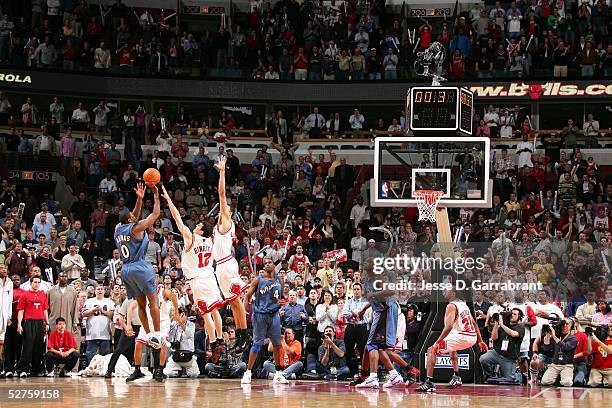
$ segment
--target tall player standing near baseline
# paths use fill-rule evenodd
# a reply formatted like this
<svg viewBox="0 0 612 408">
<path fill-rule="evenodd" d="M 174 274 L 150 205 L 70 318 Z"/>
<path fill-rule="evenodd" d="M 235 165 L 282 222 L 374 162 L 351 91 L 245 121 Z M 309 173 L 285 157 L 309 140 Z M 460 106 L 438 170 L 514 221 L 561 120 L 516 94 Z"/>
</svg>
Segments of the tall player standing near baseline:
<svg viewBox="0 0 612 408">
<path fill-rule="evenodd" d="M 252 346 L 249 354 L 248 365 L 241 381 L 242 384 L 251 384 L 251 372 L 265 339 L 269 338 L 273 346 L 273 355 L 275 364 L 276 372 L 273 379 L 273 383 L 278 384 L 288 384 L 289 382 L 282 374 L 280 355 L 281 339 L 281 321 L 279 311 L 283 303 L 281 296 L 283 288 L 275 272 L 275 265 L 271 258 L 267 257 L 263 260 L 264 266 L 263 275 L 259 276 L 253 280 L 246 296 L 246 301 L 250 302 L 251 298 L 255 295 L 255 300 L 253 307 L 252 321 L 254 337 Z"/>
<path fill-rule="evenodd" d="M 237 342 L 235 349 L 239 352 L 245 349 L 249 341 L 247 326 L 246 310 L 240 296 L 249 289 L 249 285 L 241 280 L 239 273 L 239 265 L 232 252 L 232 237 L 235 233 L 235 227 L 232 218 L 231 209 L 227 202 L 226 195 L 225 175 L 226 167 L 226 156 L 220 156 L 217 166 L 219 173 L 218 191 L 220 208 L 218 223 L 214 229 L 212 238 L 213 242 L 213 257 L 216 262 L 216 274 L 219 286 L 226 302 L 230 304 L 236 327 Z"/>
<path fill-rule="evenodd" d="M 419 386 L 415 391 L 422 392 L 435 392 L 436 388 L 432 381 L 437 355 L 449 354 L 453 368 L 453 375 L 449 384 L 449 388 L 456 388 L 462 385 L 462 381 L 459 375 L 458 360 L 458 351 L 469 349 L 475 345 L 478 340 L 479 349 L 483 352 L 487 352 L 487 345 L 482 339 L 478 326 L 472 316 L 469 308 L 465 302 L 457 297 L 456 289 L 453 287 L 444 293 L 444 297 L 450 303 L 446 306 L 444 322 L 444 328 L 436 342 L 428 348 L 427 361 L 426 360 L 427 377 L 426 381 Z"/>
<path fill-rule="evenodd" d="M 167 203 L 171 213 L 183 238 L 184 244 L 181 260 L 182 269 L 193 295 L 193 301 L 203 318 L 207 335 L 210 340 L 213 353 L 213 360 L 220 355 L 222 343 L 222 321 L 218 310 L 224 303 L 215 278 L 212 255 L 213 243 L 211 237 L 212 233 L 211 228 L 199 223 L 192 232 L 183 222 L 179 212 L 165 188 L 162 185 L 162 194 Z"/>
<path fill-rule="evenodd" d="M 147 218 L 140 220 L 141 209 L 145 191 L 144 183 L 139 183 L 134 190 L 137 196 L 134 212 L 128 212 L 120 218 L 120 223 L 116 226 L 114 235 L 116 246 L 119 250 L 123 264 L 121 274 L 129 298 L 134 298 L 138 305 L 138 314 L 149 345 L 157 349 L 161 348 L 160 331 L 160 312 L 159 308 L 155 273 L 151 265 L 145 261 L 145 257 L 148 245 L 148 236 L 145 232 L 154 225 L 160 214 L 160 201 L 158 189 L 155 185 L 147 185 L 154 194 L 154 207 L 152 212 Z M 147 303 L 148 303 L 153 325 L 153 334 L 151 330 L 146 311 Z"/>
</svg>

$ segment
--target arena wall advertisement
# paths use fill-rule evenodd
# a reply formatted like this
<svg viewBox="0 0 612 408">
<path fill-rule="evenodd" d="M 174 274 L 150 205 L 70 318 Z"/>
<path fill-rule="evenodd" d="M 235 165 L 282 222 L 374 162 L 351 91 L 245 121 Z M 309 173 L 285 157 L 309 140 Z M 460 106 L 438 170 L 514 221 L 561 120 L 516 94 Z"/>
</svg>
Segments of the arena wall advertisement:
<svg viewBox="0 0 612 408">
<path fill-rule="evenodd" d="M 81 72 L 67 73 L 50 71 L 20 70 L 0 70 L 0 87 L 8 89 L 31 90 L 37 92 L 60 92 L 73 94 L 86 93 L 90 95 L 120 96 L 125 95 L 147 97 L 174 97 L 184 99 L 205 99 L 233 102 L 240 100 L 267 102 L 294 102 L 298 100 L 308 103 L 353 101 L 358 102 L 373 102 L 394 103 L 404 100 L 408 89 L 421 83 L 365 82 L 359 83 L 359 92 L 355 91 L 356 82 L 346 83 L 321 83 L 322 86 L 314 86 L 307 82 L 266 82 L 213 80 L 162 78 L 140 78 L 127 76 L 95 75 Z M 599 80 L 591 81 L 528 81 L 488 82 L 485 80 L 466 83 L 448 83 L 448 85 L 468 86 L 478 100 L 483 101 L 497 99 L 526 100 L 551 99 L 556 97 L 590 99 L 604 99 L 612 97 L 612 81 Z"/>
</svg>

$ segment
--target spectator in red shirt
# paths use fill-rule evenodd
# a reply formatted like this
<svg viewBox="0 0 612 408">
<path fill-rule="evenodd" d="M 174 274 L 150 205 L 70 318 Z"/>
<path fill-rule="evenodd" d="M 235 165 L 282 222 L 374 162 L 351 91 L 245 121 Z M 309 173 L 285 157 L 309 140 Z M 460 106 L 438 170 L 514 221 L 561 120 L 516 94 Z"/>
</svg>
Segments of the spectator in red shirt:
<svg viewBox="0 0 612 408">
<path fill-rule="evenodd" d="M 70 372 L 74 368 L 77 363 L 79 358 L 79 354 L 77 350 L 78 346 L 74 338 L 70 332 L 66 331 L 66 321 L 63 317 L 56 318 L 56 330 L 49 335 L 48 342 L 48 351 L 45 356 L 47 371 L 52 371 L 55 366 L 64 365 L 64 366 L 59 372 L 59 377 L 66 377 L 66 371 Z"/>
<path fill-rule="evenodd" d="M 49 308 L 46 295 L 43 291 L 39 290 L 41 280 L 40 276 L 33 276 L 30 278 L 31 290 L 24 292 L 20 299 L 17 307 L 18 313 L 17 332 L 23 336 L 23 344 L 21 357 L 17 366 L 17 371 L 22 379 L 32 374 L 45 374 L 42 362 L 44 351 L 44 336 L 49 331 L 48 316 L 48 310 Z"/>
</svg>

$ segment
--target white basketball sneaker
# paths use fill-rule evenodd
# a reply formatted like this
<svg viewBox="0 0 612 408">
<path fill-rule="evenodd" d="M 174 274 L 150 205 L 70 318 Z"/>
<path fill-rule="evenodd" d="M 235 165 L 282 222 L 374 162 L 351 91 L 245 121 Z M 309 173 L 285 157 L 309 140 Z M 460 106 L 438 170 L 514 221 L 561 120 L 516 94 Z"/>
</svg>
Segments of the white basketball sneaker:
<svg viewBox="0 0 612 408">
<path fill-rule="evenodd" d="M 378 377 L 376 376 L 369 376 L 365 381 L 361 383 L 356 385 L 355 388 L 379 388 L 379 384 Z"/>
<path fill-rule="evenodd" d="M 241 384 L 251 384 L 251 372 L 249 371 L 245 371 L 241 380 Z"/>
<path fill-rule="evenodd" d="M 404 383 L 403 379 L 400 373 L 396 371 L 393 373 L 389 374 L 387 378 L 385 383 L 383 384 L 383 388 L 391 388 L 397 385 L 403 385 Z"/>
<path fill-rule="evenodd" d="M 276 384 L 289 384 L 289 381 L 283 376 L 281 372 L 276 372 L 273 379 L 273 383 Z"/>
</svg>

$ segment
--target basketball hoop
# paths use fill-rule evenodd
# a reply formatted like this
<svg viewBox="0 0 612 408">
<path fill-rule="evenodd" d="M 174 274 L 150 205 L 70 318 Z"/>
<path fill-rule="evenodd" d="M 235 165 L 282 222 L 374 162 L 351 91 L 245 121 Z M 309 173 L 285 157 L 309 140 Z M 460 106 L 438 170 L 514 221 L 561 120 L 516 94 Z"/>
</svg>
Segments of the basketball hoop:
<svg viewBox="0 0 612 408">
<path fill-rule="evenodd" d="M 414 190 L 413 195 L 416 199 L 419 216 L 418 220 L 428 220 L 432 222 L 436 222 L 436 209 L 440 199 L 444 195 L 444 191 L 432 190 Z"/>
</svg>

